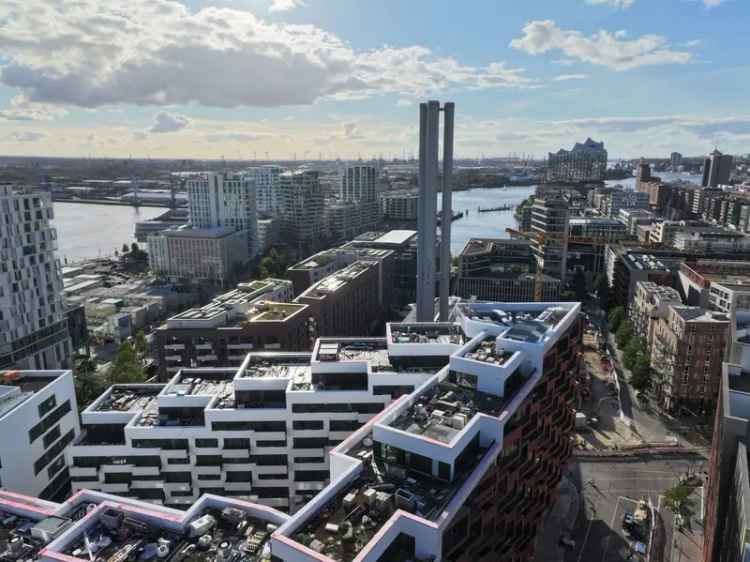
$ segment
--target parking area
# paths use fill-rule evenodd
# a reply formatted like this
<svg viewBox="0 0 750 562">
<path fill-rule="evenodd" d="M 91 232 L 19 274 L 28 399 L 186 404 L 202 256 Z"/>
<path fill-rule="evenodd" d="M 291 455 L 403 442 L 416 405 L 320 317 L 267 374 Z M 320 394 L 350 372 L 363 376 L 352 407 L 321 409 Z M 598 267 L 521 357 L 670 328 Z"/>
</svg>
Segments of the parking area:
<svg viewBox="0 0 750 562">
<path fill-rule="evenodd" d="M 660 523 L 659 532 L 655 534 L 655 556 L 651 559 L 670 561 L 674 543 L 672 517 L 663 507 L 663 494 L 689 472 L 701 474 L 705 464 L 705 459 L 687 457 L 673 460 L 649 460 L 645 458 L 610 461 L 602 460 L 577 462 L 572 466 L 571 477 L 581 493 L 582 501 L 572 536 L 575 546 L 566 553 L 565 562 L 578 562 L 591 561 L 614 562 L 638 560 L 632 551 L 637 541 L 623 529 L 623 519 L 627 513 L 634 513 L 642 500 L 653 506 L 661 513 L 657 519 Z M 648 536 L 641 538 L 648 542 Z"/>
</svg>

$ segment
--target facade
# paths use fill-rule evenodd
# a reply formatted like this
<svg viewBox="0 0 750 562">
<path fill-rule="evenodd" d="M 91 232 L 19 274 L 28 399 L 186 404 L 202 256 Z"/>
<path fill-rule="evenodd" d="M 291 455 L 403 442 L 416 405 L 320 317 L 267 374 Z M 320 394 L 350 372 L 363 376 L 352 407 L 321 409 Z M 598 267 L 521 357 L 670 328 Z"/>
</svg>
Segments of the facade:
<svg viewBox="0 0 750 562">
<path fill-rule="evenodd" d="M 149 237 L 149 265 L 154 274 L 172 279 L 180 279 L 201 282 L 218 283 L 222 285 L 235 278 L 237 268 L 245 265 L 248 261 L 247 244 L 247 232 L 225 227 L 205 228 L 182 227 L 175 229 L 169 229 Z"/>
<path fill-rule="evenodd" d="M 363 233 L 379 229 L 381 221 L 380 204 L 377 199 L 363 200 L 354 201 L 332 201 L 327 203 L 325 209 L 325 229 L 330 238 L 337 241 L 349 240 Z"/>
<path fill-rule="evenodd" d="M 636 191 L 628 191 L 621 189 L 613 189 L 603 197 L 599 209 L 602 214 L 609 217 L 618 218 L 621 209 L 649 209 L 650 198 L 648 193 Z"/>
<path fill-rule="evenodd" d="M 240 284 L 233 290 L 216 297 L 212 302 L 201 308 L 193 308 L 171 317 L 154 332 L 160 380 L 165 382 L 184 366 L 201 367 L 239 367 L 249 352 L 277 350 L 294 351 L 310 350 L 315 336 L 310 333 L 311 322 L 309 306 L 292 303 L 293 291 L 290 280 L 265 279 Z"/>
<path fill-rule="evenodd" d="M 313 248 L 320 245 L 324 229 L 323 221 L 324 211 L 324 196 L 318 171 L 304 170 L 303 171 L 285 172 L 279 175 L 279 203 L 283 220 L 282 235 L 288 243 L 305 248 Z"/>
<path fill-rule="evenodd" d="M 730 314 L 739 309 L 750 309 L 750 263 L 743 261 L 702 259 L 688 263 L 681 264 L 679 278 L 680 287 L 686 298 L 686 304 L 701 306 L 717 312 Z"/>
<path fill-rule="evenodd" d="M 627 310 L 634 299 L 637 283 L 641 281 L 650 281 L 660 285 L 671 286 L 675 277 L 675 273 L 683 259 L 663 258 L 655 254 L 643 252 L 631 252 L 621 249 L 610 248 L 607 249 L 608 276 L 612 290 L 612 301 L 617 306 L 622 306 Z"/>
<path fill-rule="evenodd" d="M 682 305 L 683 301 L 678 291 L 671 287 L 660 285 L 650 281 L 638 281 L 636 287 L 633 302 L 628 311 L 630 320 L 633 326 L 633 333 L 644 338 L 649 350 L 652 346 L 654 341 L 654 331 L 658 320 L 666 317 L 669 305 Z"/>
<path fill-rule="evenodd" d="M 288 515 L 268 507 L 231 498 L 205 494 L 184 512 L 127 497 L 86 490 L 78 493 L 61 504 L 0 490 L 0 511 L 4 515 L 0 527 L 0 550 L 6 560 L 26 560 L 40 562 L 78 562 L 98 558 L 112 561 L 135 558 L 180 560 L 186 558 L 204 561 L 241 559 L 260 562 L 271 561 L 269 538 L 272 532 L 288 520 Z"/>
<path fill-rule="evenodd" d="M 549 302 L 559 299 L 560 291 L 560 281 L 547 276 L 539 277 L 535 275 L 536 263 L 533 256 L 530 242 L 526 240 L 498 239 L 470 239 L 459 257 L 459 272 L 455 284 L 455 294 L 464 299 L 475 299 L 484 301 L 528 302 L 534 300 L 536 284 L 542 282 L 542 301 Z"/>
<path fill-rule="evenodd" d="M 704 162 L 704 169 L 702 186 L 707 187 L 716 187 L 720 185 L 725 185 L 729 184 L 733 165 L 733 157 L 730 155 L 724 155 L 716 149 Z"/>
<path fill-rule="evenodd" d="M 247 174 L 205 173 L 192 175 L 187 179 L 186 186 L 188 197 L 190 224 L 194 227 L 202 229 L 212 229 L 218 227 L 244 232 L 247 242 L 247 253 L 248 259 L 254 258 L 258 250 L 256 190 L 255 176 Z"/>
<path fill-rule="evenodd" d="M 54 254 L 57 247 L 56 232 L 49 222 L 53 219 L 53 209 L 50 194 L 25 190 L 8 185 L 0 185 L 0 369 L 13 368 L 37 370 L 68 368 L 72 351 L 63 299 L 63 281 L 59 262 Z"/>
<path fill-rule="evenodd" d="M 248 168 L 245 173 L 255 178 L 256 194 L 256 202 L 257 212 L 273 216 L 277 215 L 280 211 L 279 192 L 280 175 L 284 172 L 283 168 L 273 165 L 266 165 L 256 167 Z"/>
<path fill-rule="evenodd" d="M 657 375 L 655 394 L 662 407 L 668 411 L 681 413 L 683 409 L 697 414 L 703 411 L 714 411 L 721 378 L 722 361 L 728 339 L 729 319 L 727 315 L 708 311 L 702 308 L 670 304 L 665 317 L 659 319 L 654 329 L 651 351 L 651 365 Z"/>
<path fill-rule="evenodd" d="M 745 253 L 750 252 L 750 238 L 740 233 L 728 230 L 715 228 L 717 229 L 708 230 L 701 232 L 696 232 L 688 230 L 675 233 L 672 244 L 678 250 L 696 253 L 709 254 Z"/>
<path fill-rule="evenodd" d="M 249 501 L 283 509 L 293 514 L 271 534 L 269 555 L 282 562 L 328 562 L 412 560 L 474 561 L 532 560 L 537 528 L 551 505 L 571 451 L 570 434 L 574 425 L 575 381 L 581 347 L 580 305 L 572 303 L 459 303 L 449 323 L 388 324 L 385 338 L 321 338 L 311 354 L 253 353 L 238 370 L 184 370 L 165 385 L 115 385 L 83 412 L 83 434 L 68 451 L 74 486 L 124 494 L 122 506 L 139 505 L 133 497 L 176 506 L 192 506 L 184 517 L 194 516 L 204 494 L 219 494 L 230 498 L 207 497 L 244 506 Z M 355 541 L 339 539 L 353 534 Z M 87 498 L 99 493 L 83 491 Z"/>
<path fill-rule="evenodd" d="M 257 224 L 259 252 L 264 253 L 281 240 L 281 220 L 277 217 L 260 217 Z"/>
<path fill-rule="evenodd" d="M 69 472 L 64 453 L 69 444 L 77 438 L 80 432 L 72 371 L 51 371 L 0 371 L 0 454 L 0 487 L 47 500 L 66 494 L 70 489 Z"/>
<path fill-rule="evenodd" d="M 678 172 L 682 163 L 683 157 L 681 153 L 677 152 L 672 152 L 670 156 L 670 164 L 672 172 Z"/>
<path fill-rule="evenodd" d="M 589 138 L 583 144 L 577 143 L 571 151 L 562 149 L 555 153 L 550 153 L 548 157 L 547 180 L 551 182 L 561 182 L 572 183 L 594 181 L 601 181 L 605 180 L 608 156 L 603 142 L 596 142 Z"/>
<path fill-rule="evenodd" d="M 532 244 L 532 249 L 537 263 L 536 268 L 544 274 L 560 281 L 564 287 L 567 270 L 567 262 L 569 227 L 568 204 L 560 198 L 543 198 L 537 197 L 533 203 L 532 210 L 531 232 L 535 235 Z"/>
<path fill-rule="evenodd" d="M 381 210 L 384 217 L 389 220 L 406 221 L 416 221 L 418 216 L 419 196 L 418 192 L 403 191 L 395 192 L 382 193 L 380 197 L 381 206 Z"/>
<path fill-rule="evenodd" d="M 342 172 L 341 177 L 341 191 L 340 196 L 341 200 L 348 202 L 373 201 L 377 201 L 377 170 L 374 166 L 364 165 L 347 166 Z"/>
<path fill-rule="evenodd" d="M 599 241 L 615 241 L 623 239 L 628 236 L 625 225 L 617 219 L 601 217 L 589 217 L 585 218 L 569 218 L 569 234 L 571 237 L 595 239 Z"/>
<path fill-rule="evenodd" d="M 656 215 L 648 210 L 642 209 L 623 208 L 625 209 L 620 209 L 618 219 L 624 223 L 626 227 L 627 234 L 632 237 L 637 237 L 638 231 L 638 225 L 649 225 L 653 223 Z"/>
</svg>

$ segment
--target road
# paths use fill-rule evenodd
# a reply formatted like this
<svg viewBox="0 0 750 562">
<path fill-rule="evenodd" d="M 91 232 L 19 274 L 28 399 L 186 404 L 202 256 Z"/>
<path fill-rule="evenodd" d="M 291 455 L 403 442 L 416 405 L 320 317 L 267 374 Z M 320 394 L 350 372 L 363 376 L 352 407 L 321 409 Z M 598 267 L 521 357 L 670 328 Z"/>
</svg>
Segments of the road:
<svg viewBox="0 0 750 562">
<path fill-rule="evenodd" d="M 660 515 L 662 524 L 655 537 L 655 556 L 651 559 L 656 562 L 687 562 L 685 557 L 672 559 L 673 525 L 671 514 L 663 508 L 663 493 L 679 482 L 679 478 L 690 470 L 701 473 L 705 468 L 706 459 L 686 455 L 672 459 L 650 459 L 646 456 L 631 459 L 603 460 L 592 461 L 581 459 L 572 465 L 570 477 L 580 491 L 583 499 L 573 533 L 576 548 L 566 553 L 565 562 L 619 562 L 627 560 L 631 543 L 622 530 L 622 521 L 625 511 L 634 511 L 639 500 L 645 500 L 654 506 Z"/>
</svg>

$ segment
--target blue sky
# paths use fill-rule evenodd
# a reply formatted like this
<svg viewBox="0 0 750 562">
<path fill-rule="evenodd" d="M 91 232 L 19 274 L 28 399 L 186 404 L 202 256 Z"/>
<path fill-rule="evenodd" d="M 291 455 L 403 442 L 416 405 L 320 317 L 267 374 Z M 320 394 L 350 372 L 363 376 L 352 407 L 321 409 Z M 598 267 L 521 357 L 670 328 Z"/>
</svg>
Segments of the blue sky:
<svg viewBox="0 0 750 562">
<path fill-rule="evenodd" d="M 750 18 L 750 3 L 745 0 L 524 0 L 252 0 L 67 0 L 56 4 L 45 0 L 5 0 L 0 6 L 0 154 L 14 154 L 235 158 L 244 157 L 392 156 L 415 152 L 418 101 L 429 99 L 453 100 L 457 105 L 456 151 L 459 157 L 529 153 L 539 156 L 589 136 L 605 141 L 612 157 L 666 156 L 674 149 L 693 156 L 709 152 L 716 145 L 726 152 L 750 152 L 750 113 L 746 99 L 750 79 L 746 25 Z"/>
</svg>

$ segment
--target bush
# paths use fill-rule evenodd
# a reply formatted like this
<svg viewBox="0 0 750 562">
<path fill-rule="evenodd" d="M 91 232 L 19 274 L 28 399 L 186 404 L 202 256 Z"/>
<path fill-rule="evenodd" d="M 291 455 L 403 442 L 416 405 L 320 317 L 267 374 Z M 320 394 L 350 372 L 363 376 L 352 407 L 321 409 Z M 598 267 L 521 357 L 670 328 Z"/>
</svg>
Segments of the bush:
<svg viewBox="0 0 750 562">
<path fill-rule="evenodd" d="M 623 321 L 616 332 L 616 340 L 617 344 L 620 349 L 624 349 L 627 345 L 632 337 L 633 333 L 632 326 L 629 321 Z"/>
<path fill-rule="evenodd" d="M 623 307 L 619 306 L 612 309 L 609 314 L 608 320 L 609 326 L 609 330 L 612 332 L 616 332 L 622 323 L 625 319 L 625 312 Z"/>
</svg>

